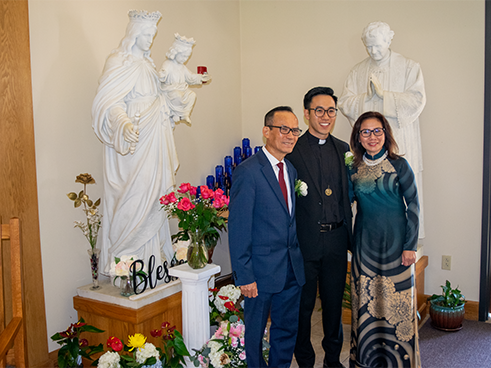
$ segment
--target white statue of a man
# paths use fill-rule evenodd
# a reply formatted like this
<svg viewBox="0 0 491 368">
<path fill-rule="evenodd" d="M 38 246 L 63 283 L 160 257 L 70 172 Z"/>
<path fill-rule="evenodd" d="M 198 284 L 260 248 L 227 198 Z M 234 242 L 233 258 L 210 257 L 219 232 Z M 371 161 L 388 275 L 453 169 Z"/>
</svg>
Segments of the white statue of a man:
<svg viewBox="0 0 491 368">
<path fill-rule="evenodd" d="M 423 75 L 419 64 L 389 49 L 394 33 L 385 22 L 372 22 L 365 27 L 362 34 L 362 38 L 369 56 L 353 68 L 346 79 L 343 92 L 339 99 L 339 107 L 341 111 L 349 120 L 352 125 L 361 114 L 367 111 L 376 111 L 382 113 L 389 121 L 399 148 L 399 153 L 404 155 L 412 168 L 416 177 L 420 206 L 420 238 L 424 238 L 422 170 L 423 172 L 422 152 L 419 121 L 419 117 L 426 103 Z"/>
<path fill-rule="evenodd" d="M 192 73 L 184 64 L 189 58 L 192 52 L 192 48 L 195 43 L 194 39 L 181 36 L 176 32 L 174 42 L 167 53 L 167 60 L 164 61 L 159 72 L 160 80 L 162 83 L 162 88 L 168 99 L 171 109 L 176 113 L 173 117 L 174 123 L 183 120 L 189 124 L 191 123 L 190 116 L 196 97 L 196 93 L 188 88 L 189 85 L 200 85 L 211 80 L 210 75 Z"/>
<path fill-rule="evenodd" d="M 113 50 L 107 59 L 92 108 L 93 128 L 97 136 L 104 145 L 104 193 L 103 200 L 104 218 L 100 240 L 102 273 L 108 274 L 111 262 L 116 257 L 127 255 L 135 255 L 144 262 L 147 268 L 150 256 L 154 255 L 157 267 L 164 259 L 171 260 L 174 252 L 172 247 L 166 211 L 160 210 L 159 198 L 171 190 L 175 184 L 175 174 L 179 165 L 173 134 L 172 112 L 161 89 L 159 76 L 150 55 L 150 48 L 157 30 L 157 23 L 161 17 L 161 13 L 131 10 L 129 14 L 129 22 L 126 29 L 126 34 L 117 49 Z"/>
</svg>

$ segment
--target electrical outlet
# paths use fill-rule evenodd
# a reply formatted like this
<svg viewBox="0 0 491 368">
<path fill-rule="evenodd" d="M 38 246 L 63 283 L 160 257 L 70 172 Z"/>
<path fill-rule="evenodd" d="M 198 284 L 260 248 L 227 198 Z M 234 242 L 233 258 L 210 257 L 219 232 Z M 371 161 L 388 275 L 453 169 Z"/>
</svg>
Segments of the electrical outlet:
<svg viewBox="0 0 491 368">
<path fill-rule="evenodd" d="M 451 270 L 451 256 L 449 255 L 442 255 L 442 269 L 445 270 Z"/>
</svg>

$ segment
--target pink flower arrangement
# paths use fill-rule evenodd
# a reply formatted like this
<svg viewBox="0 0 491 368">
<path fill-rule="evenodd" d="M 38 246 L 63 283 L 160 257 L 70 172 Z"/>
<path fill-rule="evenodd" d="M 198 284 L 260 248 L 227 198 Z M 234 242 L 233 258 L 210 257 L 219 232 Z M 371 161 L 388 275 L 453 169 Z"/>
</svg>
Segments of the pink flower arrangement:
<svg viewBox="0 0 491 368">
<path fill-rule="evenodd" d="M 165 195 L 160 198 L 160 203 L 163 209 L 167 212 L 169 217 L 174 216 L 178 218 L 180 231 L 172 236 L 172 239 L 186 241 L 190 239 L 190 235 L 199 231 L 205 242 L 206 248 L 213 248 L 220 237 L 219 230 L 226 230 L 226 218 L 222 216 L 227 210 L 229 202 L 229 197 L 224 194 L 223 190 L 219 189 L 215 191 L 205 186 L 196 187 L 186 183 L 182 183 L 177 190 Z"/>
</svg>

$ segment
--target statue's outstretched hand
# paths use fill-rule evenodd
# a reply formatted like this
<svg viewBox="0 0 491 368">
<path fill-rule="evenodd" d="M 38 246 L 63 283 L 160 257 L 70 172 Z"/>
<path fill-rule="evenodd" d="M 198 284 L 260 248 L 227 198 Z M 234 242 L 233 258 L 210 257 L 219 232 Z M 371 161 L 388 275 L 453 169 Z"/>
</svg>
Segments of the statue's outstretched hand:
<svg viewBox="0 0 491 368">
<path fill-rule="evenodd" d="M 212 80 L 210 79 L 212 79 L 210 75 L 206 74 L 203 74 L 201 78 L 202 83 L 206 83 L 210 81 Z"/>
<path fill-rule="evenodd" d="M 139 133 L 138 129 L 135 133 L 134 128 L 134 124 L 130 122 L 127 122 L 124 127 L 123 130 L 123 136 L 125 140 L 129 143 L 137 143 L 138 141 L 138 137 Z"/>
</svg>

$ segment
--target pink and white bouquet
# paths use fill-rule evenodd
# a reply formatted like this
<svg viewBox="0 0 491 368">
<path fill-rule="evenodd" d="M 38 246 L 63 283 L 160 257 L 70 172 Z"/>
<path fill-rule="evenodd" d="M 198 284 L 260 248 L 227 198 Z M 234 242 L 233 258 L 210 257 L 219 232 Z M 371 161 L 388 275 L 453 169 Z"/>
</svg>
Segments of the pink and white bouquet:
<svg viewBox="0 0 491 368">
<path fill-rule="evenodd" d="M 222 321 L 219 327 L 209 341 L 199 350 L 195 350 L 196 352 L 194 356 L 190 358 L 196 367 L 200 366 L 204 368 L 234 368 L 247 367 L 245 345 L 245 326 L 242 321 L 233 322 L 227 321 Z M 266 330 L 263 340 L 263 358 L 268 361 L 270 345 L 267 340 Z"/>
</svg>

